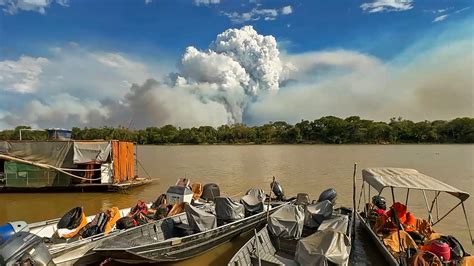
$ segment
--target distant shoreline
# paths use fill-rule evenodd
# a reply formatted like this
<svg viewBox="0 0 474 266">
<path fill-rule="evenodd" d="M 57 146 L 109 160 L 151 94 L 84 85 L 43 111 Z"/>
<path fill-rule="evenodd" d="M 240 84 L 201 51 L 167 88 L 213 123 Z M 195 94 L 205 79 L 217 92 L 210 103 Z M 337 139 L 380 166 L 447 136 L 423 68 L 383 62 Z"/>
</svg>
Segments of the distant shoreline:
<svg viewBox="0 0 474 266">
<path fill-rule="evenodd" d="M 294 144 L 377 144 L 381 145 L 396 144 L 463 144 L 474 143 L 474 117 L 462 117 L 447 121 L 441 120 L 415 122 L 401 118 L 391 118 L 389 122 L 377 121 L 363 119 L 357 116 L 351 116 L 343 119 L 335 116 L 326 116 L 312 121 L 302 120 L 294 125 L 283 121 L 270 122 L 265 124 L 252 126 L 241 124 L 223 125 L 216 127 L 203 125 L 198 127 L 184 128 L 168 125 L 157 127 L 149 127 L 138 129 L 132 129 L 121 126 L 117 127 L 82 128 L 74 127 L 70 130 L 62 129 L 69 132 L 74 140 L 121 140 L 134 142 L 141 145 L 145 144 L 160 145 L 259 145 Z M 48 136 L 42 129 L 32 129 L 27 126 L 19 126 L 14 129 L 0 131 L 0 140 L 18 140 L 22 131 L 22 140 L 47 140 Z"/>
<path fill-rule="evenodd" d="M 255 143 L 202 143 L 198 144 L 182 143 L 169 143 L 165 144 L 137 144 L 140 146 L 280 146 L 278 145 L 285 146 L 335 146 L 354 145 L 367 146 L 371 145 L 372 146 L 392 146 L 415 145 L 474 145 L 474 143 L 343 143 L 339 144 L 331 143 L 263 143 L 259 144 Z"/>
</svg>

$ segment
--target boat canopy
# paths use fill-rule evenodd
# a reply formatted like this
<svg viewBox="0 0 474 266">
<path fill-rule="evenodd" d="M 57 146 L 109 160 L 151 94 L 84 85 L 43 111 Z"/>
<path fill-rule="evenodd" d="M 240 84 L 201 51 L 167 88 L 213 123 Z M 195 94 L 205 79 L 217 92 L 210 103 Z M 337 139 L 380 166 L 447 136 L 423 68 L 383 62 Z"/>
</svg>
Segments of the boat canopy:
<svg viewBox="0 0 474 266">
<path fill-rule="evenodd" d="M 401 188 L 436 191 L 448 193 L 458 198 L 462 201 L 464 201 L 468 199 L 470 195 L 468 193 L 449 185 L 436 179 L 421 173 L 414 169 L 398 168 L 368 168 L 362 170 L 362 175 L 364 182 L 366 182 L 380 193 L 385 187 Z"/>
</svg>

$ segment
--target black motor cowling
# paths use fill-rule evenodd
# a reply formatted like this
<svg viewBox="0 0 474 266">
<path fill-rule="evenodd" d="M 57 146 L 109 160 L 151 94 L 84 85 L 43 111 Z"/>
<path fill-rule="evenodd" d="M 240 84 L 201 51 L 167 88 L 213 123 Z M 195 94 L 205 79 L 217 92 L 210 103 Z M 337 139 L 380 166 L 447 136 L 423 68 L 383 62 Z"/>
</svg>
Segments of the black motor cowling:
<svg viewBox="0 0 474 266">
<path fill-rule="evenodd" d="M 277 181 L 273 181 L 272 183 L 271 181 L 270 187 L 275 196 L 276 196 L 277 200 L 284 200 L 284 192 L 283 188 Z"/>
<path fill-rule="evenodd" d="M 337 197 L 337 193 L 335 189 L 333 188 L 329 188 L 321 193 L 317 201 L 317 202 L 321 202 L 325 200 L 329 200 L 334 206 Z"/>
<path fill-rule="evenodd" d="M 220 197 L 220 189 L 218 185 L 214 183 L 210 183 L 203 186 L 203 191 L 201 197 L 203 199 L 207 201 L 214 201 L 214 198 L 219 197 Z"/>
<path fill-rule="evenodd" d="M 41 237 L 35 235 L 28 232 L 20 232 L 17 233 L 7 241 L 0 246 L 0 265 L 35 265 L 44 266 L 55 265 L 49 252 Z"/>
</svg>

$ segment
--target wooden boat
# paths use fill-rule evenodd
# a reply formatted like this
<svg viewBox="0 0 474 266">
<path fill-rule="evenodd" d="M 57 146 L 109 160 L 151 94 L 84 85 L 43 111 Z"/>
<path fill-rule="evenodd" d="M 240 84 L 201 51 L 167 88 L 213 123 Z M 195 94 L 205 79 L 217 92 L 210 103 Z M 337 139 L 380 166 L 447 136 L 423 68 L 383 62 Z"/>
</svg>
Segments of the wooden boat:
<svg viewBox="0 0 474 266">
<path fill-rule="evenodd" d="M 362 170 L 363 182 L 359 199 L 359 205 L 356 213 L 362 227 L 366 230 L 389 265 L 408 265 L 411 257 L 422 253 L 421 248 L 426 249 L 426 245 L 435 238 L 434 226 L 444 219 L 455 209 L 460 206 L 462 207 L 466 221 L 469 234 L 472 242 L 471 230 L 470 230 L 465 208 L 464 202 L 471 196 L 467 193 L 429 176 L 423 174 L 413 169 L 395 168 L 369 168 Z M 395 222 L 398 218 L 390 218 L 398 227 L 388 232 L 381 231 L 374 228 L 378 220 L 383 219 L 379 216 L 375 216 L 371 210 L 375 206 L 370 202 L 371 194 L 371 190 L 375 190 L 375 195 L 380 196 L 385 189 L 389 189 L 391 193 L 393 203 L 397 202 L 395 196 L 394 190 L 402 191 L 406 191 L 406 196 L 404 206 L 408 206 L 410 202 L 410 191 L 417 190 L 422 192 L 425 200 L 426 209 L 428 213 L 428 220 L 421 219 L 417 219 L 416 226 L 423 224 L 428 225 L 423 231 L 424 242 L 418 243 L 412 239 L 410 233 L 406 233 L 407 227 L 399 222 Z M 441 194 L 446 194 L 455 198 L 459 201 L 441 217 L 439 213 L 438 202 Z M 397 250 L 393 248 L 389 248 L 386 240 L 390 235 L 394 238 L 395 242 L 402 243 Z M 433 192 L 433 197 L 430 205 L 427 196 L 428 192 Z M 461 262 L 452 260 L 453 261 L 441 261 L 444 263 L 452 263 L 456 264 Z M 361 209 L 360 204 L 362 199 L 365 206 Z M 419 233 L 419 228 L 414 228 L 415 232 Z M 426 228 L 433 228 L 430 232 Z M 464 252 L 463 256 L 469 255 Z M 434 213 L 436 209 L 436 219 Z M 409 243 L 415 243 L 415 246 Z"/>
<path fill-rule="evenodd" d="M 0 141 L 0 192 L 40 192 L 47 191 L 80 192 L 87 191 L 91 192 L 104 191 L 116 192 L 151 183 L 151 177 L 138 177 L 138 170 L 139 162 L 137 156 L 137 144 L 132 142 L 115 140 L 107 141 L 94 140 L 86 141 L 78 141 L 68 138 L 54 139 L 46 141 Z M 51 136 L 57 135 L 58 129 L 51 129 Z M 58 130 L 64 133 L 68 130 Z"/>
<path fill-rule="evenodd" d="M 168 218 L 138 227 L 116 235 L 103 241 L 100 245 L 94 248 L 94 251 L 105 257 L 118 261 L 128 263 L 160 262 L 185 260 L 198 255 L 218 246 L 245 232 L 250 231 L 265 222 L 268 214 L 269 215 L 290 202 L 285 202 L 280 201 L 271 203 L 272 208 L 268 211 L 262 211 L 241 219 L 227 223 L 217 224 L 219 226 L 212 228 L 201 228 L 201 230 L 196 230 L 196 224 L 201 222 L 195 216 L 195 210 L 186 205 L 186 212 L 174 217 Z M 212 214 L 200 212 L 204 219 L 212 220 Z M 219 210 L 214 207 L 206 211 L 211 212 L 215 212 L 219 216 Z"/>
<path fill-rule="evenodd" d="M 314 204 L 301 204 L 297 199 L 290 214 L 295 210 L 305 211 L 304 225 L 302 229 L 301 235 L 291 233 L 293 224 L 303 222 L 298 220 L 297 214 L 294 219 L 287 214 L 281 215 L 276 211 L 273 215 L 277 218 L 276 222 L 270 217 L 269 223 L 263 227 L 260 231 L 255 230 L 255 235 L 232 257 L 227 266 L 258 265 L 319 265 L 338 264 L 347 265 L 349 261 L 349 257 L 351 248 L 351 237 L 353 218 L 353 214 L 351 209 L 343 208 L 332 210 L 332 203 L 328 205 L 327 201 L 320 201 Z M 316 213 L 306 211 L 314 207 L 320 211 Z M 286 226 L 283 230 L 271 228 L 275 226 L 279 227 Z M 279 216 L 283 217 L 283 222 L 279 224 Z M 309 218 L 314 221 L 308 221 Z M 315 221 L 315 216 L 318 221 Z"/>
</svg>

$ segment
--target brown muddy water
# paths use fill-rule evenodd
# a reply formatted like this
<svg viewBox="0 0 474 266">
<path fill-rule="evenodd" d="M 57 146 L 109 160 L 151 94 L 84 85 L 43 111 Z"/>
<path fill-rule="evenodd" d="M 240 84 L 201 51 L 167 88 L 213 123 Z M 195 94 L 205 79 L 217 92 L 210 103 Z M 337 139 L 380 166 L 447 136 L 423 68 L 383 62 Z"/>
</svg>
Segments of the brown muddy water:
<svg viewBox="0 0 474 266">
<path fill-rule="evenodd" d="M 134 189 L 127 194 L 111 193 L 58 193 L 0 194 L 0 224 L 15 220 L 22 220 L 32 222 L 59 217 L 72 207 L 83 206 L 88 216 L 111 206 L 122 208 L 134 205 L 138 199 L 149 201 L 153 200 L 162 193 L 180 177 L 186 177 L 203 183 L 214 182 L 220 186 L 222 194 L 240 196 L 250 187 L 261 187 L 267 191 L 273 175 L 283 186 L 287 195 L 293 195 L 299 192 L 307 192 L 312 199 L 317 198 L 320 192 L 326 188 L 333 187 L 338 191 L 337 205 L 352 206 L 352 177 L 353 163 L 358 162 L 357 181 L 358 196 L 361 183 L 360 169 L 367 167 L 395 167 L 414 168 L 474 195 L 474 145 L 223 145 L 202 146 L 139 146 L 138 151 L 139 160 L 155 181 L 150 185 Z M 245 234 L 198 257 L 173 265 L 225 265 L 235 252 L 252 234 Z M 457 236 L 468 250 L 473 251 L 468 232 L 460 207 L 434 228 L 438 231 Z M 358 231 L 355 252 L 356 262 L 377 265 L 383 263 L 364 231 Z M 409 208 L 416 215 L 427 219 L 427 213 L 422 193 L 410 192 Z M 451 197 L 444 195 L 440 199 L 440 216 L 457 202 Z M 470 222 L 474 228 L 474 204 L 471 197 L 466 203 Z M 405 191 L 396 194 L 397 198 L 404 202 Z M 146 172 L 140 169 L 139 174 L 146 177 Z M 433 197 L 433 193 L 428 193 L 429 203 Z M 389 205 L 391 196 L 385 194 Z"/>
</svg>

